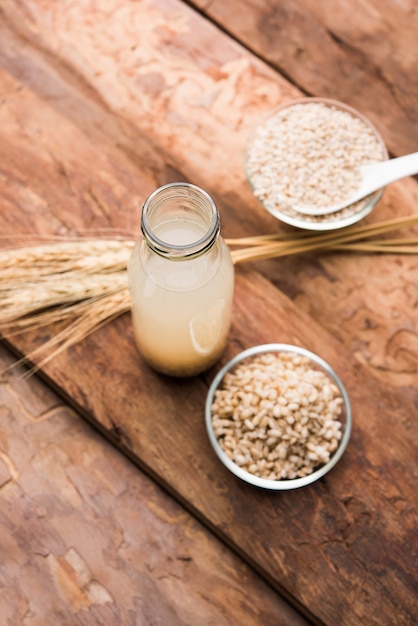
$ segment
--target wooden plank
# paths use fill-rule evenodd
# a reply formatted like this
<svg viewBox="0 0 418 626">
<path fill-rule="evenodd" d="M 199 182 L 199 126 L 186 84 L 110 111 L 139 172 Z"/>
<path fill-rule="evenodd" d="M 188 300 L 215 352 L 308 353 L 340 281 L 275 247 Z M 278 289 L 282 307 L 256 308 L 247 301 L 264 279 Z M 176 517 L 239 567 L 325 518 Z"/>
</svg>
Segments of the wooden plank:
<svg viewBox="0 0 418 626">
<path fill-rule="evenodd" d="M 301 626 L 308 624 L 235 555 L 89 426 L 54 393 L 37 378 L 23 379 L 24 369 L 20 367 L 9 372 L 0 382 L 0 410 L 2 429 L 0 451 L 0 553 L 0 611 L 2 623 L 55 625 L 104 623 L 108 626 L 163 623 L 172 626 L 203 624 L 229 625 L 234 624 Z M 0 370 L 9 367 L 15 362 L 2 346 L 0 352 Z"/>
<path fill-rule="evenodd" d="M 396 155 L 417 151 L 418 141 L 418 114 L 416 106 L 418 95 L 418 78 L 416 34 L 418 30 L 418 9 L 416 1 L 401 3 L 388 0 L 359 0 L 318 2 L 314 0 L 286 0 L 279 2 L 267 3 L 262 0 L 248 0 L 243 11 L 239 0 L 205 2 L 192 0 L 193 4 L 248 48 L 264 59 L 308 95 L 334 98 L 350 104 L 371 118 L 381 131 L 390 150 Z"/>
<path fill-rule="evenodd" d="M 406 391 L 404 396 L 396 396 L 383 384 L 364 385 L 365 373 L 361 366 L 353 366 L 341 347 L 254 274 L 239 275 L 234 327 L 226 359 L 240 347 L 271 339 L 271 333 L 314 350 L 329 359 L 343 377 L 352 401 L 355 422 L 351 443 L 339 466 L 323 481 L 296 493 L 264 494 L 247 486 L 224 471 L 210 448 L 203 423 L 203 405 L 211 372 L 206 378 L 179 382 L 161 377 L 140 365 L 127 318 L 121 319 L 51 364 L 46 371 L 52 382 L 82 408 L 86 417 L 100 427 L 145 470 L 158 480 L 223 539 L 237 550 L 286 597 L 309 608 L 312 618 L 331 625 L 337 620 L 349 625 L 364 621 L 371 624 L 410 623 L 416 611 L 416 472 L 415 465 L 416 435 L 411 418 L 415 413 L 416 393 Z M 248 304 L 249 297 L 261 306 L 258 318 Z M 109 348 L 117 345 L 117 354 Z M 262 332 L 255 321 L 262 324 Z"/>
<path fill-rule="evenodd" d="M 196 380 L 179 382 L 162 378 L 142 366 L 133 344 L 129 320 L 126 316 L 51 363 L 46 372 L 52 382 L 82 408 L 85 414 L 246 558 L 279 588 L 327 624 L 390 623 L 409 624 L 415 612 L 416 592 L 414 522 L 417 510 L 414 460 L 416 436 L 410 419 L 416 409 L 416 391 L 411 385 L 395 395 L 396 381 L 381 382 L 328 332 L 303 311 L 312 296 L 324 298 L 347 279 L 347 306 L 364 307 L 364 293 L 356 294 L 356 276 L 345 275 L 344 257 L 329 256 L 327 269 L 333 280 L 319 282 L 321 290 L 296 306 L 259 274 L 246 268 L 238 269 L 233 331 L 225 358 L 255 342 L 283 340 L 307 346 L 328 359 L 343 377 L 353 401 L 355 424 L 352 442 L 342 462 L 326 480 L 303 491 L 276 496 L 253 491 L 224 472 L 211 451 L 204 430 L 202 411 L 207 386 L 213 372 Z M 230 234 L 278 227 L 252 199 L 243 179 L 241 154 L 248 124 L 276 97 L 286 98 L 294 89 L 179 3 L 164 3 L 164 7 L 137 4 L 122 16 L 95 20 L 93 40 L 110 50 L 95 55 L 90 39 L 82 37 L 87 14 L 64 4 L 51 33 L 47 32 L 43 14 L 34 14 L 37 3 L 31 2 L 31 22 L 21 18 L 12 31 L 4 30 L 3 65 L 19 78 L 2 77 L 7 106 L 2 107 L 2 132 L 6 138 L 4 164 L 11 164 L 2 183 L 2 221 L 3 233 L 18 227 L 29 231 L 73 233 L 84 226 L 133 225 L 138 216 L 132 199 L 178 171 L 216 194 Z M 118 33 L 114 21 L 128 29 L 136 21 L 159 26 L 153 30 L 163 38 L 152 42 L 152 84 L 161 84 L 158 71 L 167 82 L 165 118 L 161 116 L 163 103 L 147 84 L 138 86 L 127 70 L 114 84 L 126 88 L 123 110 L 106 99 L 116 93 L 97 79 L 95 97 L 77 72 L 93 73 L 116 57 L 107 33 Z M 388 259 L 385 266 L 388 302 L 395 302 L 399 277 L 396 264 Z M 134 144 L 139 135 L 147 146 L 156 146 L 152 169 Z M 83 41 L 86 66 L 73 59 L 77 28 Z M 292 277 L 304 262 L 307 272 L 312 259 L 288 262 Z M 113 127 L 89 124 L 96 111 L 102 121 L 113 119 Z M 385 328 L 371 325 L 370 335 L 378 341 Z M 220 85 L 206 79 L 223 71 L 227 77 Z M 101 199 L 100 210 L 87 193 L 89 187 Z M 414 312 L 412 302 L 406 314 L 413 330 Z M 26 351 L 33 342 L 29 339 L 15 343 Z M 353 344 L 357 339 L 355 324 L 349 327 Z M 6 3 L 9 21 L 17 9 Z M 211 35 L 213 46 L 200 45 Z M 125 213 L 120 206 L 125 199 L 129 206 Z M 169 53 L 172 49 L 178 50 L 175 61 Z M 311 271 L 324 272 L 319 263 Z M 242 221 L 243 206 L 249 218 Z M 254 106 L 246 118 L 247 104 Z M 34 130 L 39 140 L 33 144 Z"/>
</svg>

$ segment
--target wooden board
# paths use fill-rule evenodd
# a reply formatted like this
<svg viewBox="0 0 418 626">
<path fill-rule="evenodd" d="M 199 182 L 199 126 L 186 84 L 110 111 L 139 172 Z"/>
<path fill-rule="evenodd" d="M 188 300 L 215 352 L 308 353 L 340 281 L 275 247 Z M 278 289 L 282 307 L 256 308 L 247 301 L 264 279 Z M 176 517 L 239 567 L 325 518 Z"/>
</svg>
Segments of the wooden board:
<svg viewBox="0 0 418 626">
<path fill-rule="evenodd" d="M 0 583 L 0 611 L 2 624 L 41 624 L 45 626 L 104 623 L 108 626 L 155 623 L 156 619 L 171 626 L 202 624 L 230 625 L 234 623 L 302 626 L 307 623 L 234 554 L 88 425 L 53 392 L 36 378 L 24 379 L 25 369 L 19 366 L 3 376 L 0 385 L 1 442 L 0 451 Z M 16 362 L 0 347 L 0 366 L 2 371 Z"/>
<path fill-rule="evenodd" d="M 388 0 L 353 0 L 349 2 L 306 0 L 285 0 L 268 4 L 262 0 L 248 0 L 243 11 L 240 0 L 204 2 L 194 0 L 193 4 L 226 29 L 228 33 L 264 59 L 308 95 L 327 97 L 343 101 L 362 111 L 378 126 L 392 154 L 399 155 L 417 151 L 418 141 L 418 114 L 416 103 L 418 96 L 418 70 L 416 34 L 418 30 L 418 6 L 416 1 L 399 3 Z"/>
<path fill-rule="evenodd" d="M 314 620 L 329 624 L 409 624 L 416 613 L 417 584 L 415 523 L 417 510 L 416 435 L 413 420 L 418 404 L 416 387 L 417 353 L 409 339 L 416 339 L 415 259 L 329 255 L 258 264 L 257 268 L 238 267 L 233 328 L 224 361 L 242 348 L 268 340 L 302 344 L 330 361 L 345 382 L 353 404 L 354 430 L 349 449 L 337 468 L 322 482 L 297 492 L 275 495 L 254 491 L 225 472 L 210 449 L 203 423 L 203 406 L 208 385 L 216 369 L 192 381 L 174 381 L 158 376 L 143 366 L 134 346 L 128 315 L 50 363 L 45 372 L 51 382 L 99 428 L 285 595 Z M 155 186 L 181 176 L 205 187 L 217 200 L 227 236 L 271 232 L 281 227 L 253 199 L 243 174 L 242 153 L 249 128 L 271 105 L 299 94 L 296 88 L 179 1 L 107 6 L 106 12 L 62 2 L 58 11 L 51 2 L 46 13 L 39 2 L 27 1 L 18 7 L 5 1 L 0 52 L 4 71 L 0 77 L 4 103 L 0 112 L 4 155 L 0 215 L 2 232 L 75 233 L 86 228 L 113 226 L 134 232 L 138 219 L 138 205 Z M 370 220 L 387 215 L 413 213 L 418 190 L 413 180 L 394 185 Z M 23 352 L 46 338 L 42 335 L 14 342 Z"/>
</svg>

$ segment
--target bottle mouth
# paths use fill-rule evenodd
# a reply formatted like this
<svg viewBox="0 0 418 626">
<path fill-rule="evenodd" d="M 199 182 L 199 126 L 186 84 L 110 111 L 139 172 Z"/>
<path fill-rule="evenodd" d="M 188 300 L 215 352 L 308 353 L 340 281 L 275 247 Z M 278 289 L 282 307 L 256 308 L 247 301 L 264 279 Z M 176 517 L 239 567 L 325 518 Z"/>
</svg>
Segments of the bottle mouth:
<svg viewBox="0 0 418 626">
<path fill-rule="evenodd" d="M 176 260 L 187 259 L 195 257 L 205 253 L 213 246 L 217 239 L 220 231 L 220 221 L 218 209 L 209 194 L 202 189 L 190 183 L 181 182 L 167 184 L 155 190 L 146 200 L 143 206 L 141 218 L 141 231 L 148 246 L 155 252 L 161 256 Z M 189 240 L 185 243 L 174 243 L 167 241 L 156 233 L 161 223 L 182 222 L 193 223 L 196 227 L 196 239 Z"/>
</svg>

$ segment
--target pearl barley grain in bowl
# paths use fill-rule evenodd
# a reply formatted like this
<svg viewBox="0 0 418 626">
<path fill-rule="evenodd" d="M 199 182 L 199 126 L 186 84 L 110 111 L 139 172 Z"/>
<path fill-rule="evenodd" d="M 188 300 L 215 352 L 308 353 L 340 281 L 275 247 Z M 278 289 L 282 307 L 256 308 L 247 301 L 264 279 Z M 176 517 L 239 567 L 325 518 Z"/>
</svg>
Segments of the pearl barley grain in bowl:
<svg viewBox="0 0 418 626">
<path fill-rule="evenodd" d="M 236 356 L 217 374 L 208 392 L 205 411 L 206 426 L 210 441 L 218 457 L 231 472 L 243 480 L 255 486 L 272 490 L 287 490 L 305 486 L 319 479 L 334 467 L 346 449 L 351 434 L 351 407 L 346 391 L 340 379 L 330 366 L 319 356 L 301 347 L 284 344 L 266 344 L 247 349 Z"/>
<path fill-rule="evenodd" d="M 387 150 L 381 136 L 368 119 L 351 107 L 335 100 L 316 98 L 303 98 L 288 102 L 278 107 L 252 131 L 246 146 L 245 167 L 247 177 L 254 194 L 267 210 L 281 221 L 297 227 L 313 230 L 330 230 L 351 225 L 370 213 L 383 194 L 383 189 L 377 191 L 362 200 L 336 212 L 323 215 L 305 215 L 295 210 L 291 206 L 310 206 L 319 209 L 329 207 L 345 200 L 358 187 L 360 180 L 356 167 L 388 159 Z"/>
</svg>

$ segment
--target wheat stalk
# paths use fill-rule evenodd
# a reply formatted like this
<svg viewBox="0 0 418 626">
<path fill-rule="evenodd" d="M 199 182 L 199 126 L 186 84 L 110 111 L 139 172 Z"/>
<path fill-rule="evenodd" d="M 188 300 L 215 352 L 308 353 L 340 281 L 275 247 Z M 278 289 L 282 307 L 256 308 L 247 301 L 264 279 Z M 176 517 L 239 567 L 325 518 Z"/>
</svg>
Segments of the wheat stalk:
<svg viewBox="0 0 418 626">
<path fill-rule="evenodd" d="M 362 226 L 352 226 L 341 231 L 316 234 L 305 232 L 296 238 L 291 235 L 276 235 L 258 236 L 241 239 L 226 239 L 227 244 L 233 248 L 242 244 L 247 247 L 237 250 L 233 249 L 231 253 L 235 264 L 247 261 L 263 260 L 278 257 L 317 251 L 333 251 L 354 250 L 353 244 L 368 238 L 384 235 L 395 230 L 418 225 L 418 215 L 414 215 Z M 391 251 L 386 247 L 385 240 L 364 242 L 359 250 L 366 252 L 390 252 L 394 254 L 405 253 L 417 253 L 416 239 L 400 238 L 392 241 Z"/>
<path fill-rule="evenodd" d="M 27 361 L 42 357 L 36 367 L 40 367 L 58 353 L 76 343 L 107 322 L 130 309 L 130 303 L 126 268 L 134 243 L 131 239 L 80 239 L 73 241 L 61 241 L 0 251 L 0 332 L 8 338 L 29 330 L 33 330 L 59 322 L 65 322 L 63 330 L 58 331 L 51 339 L 28 355 Z"/>
<path fill-rule="evenodd" d="M 64 324 L 47 342 L 30 353 L 26 359 L 37 362 L 36 368 L 40 367 L 60 352 L 80 341 L 92 332 L 116 317 L 130 310 L 131 304 L 127 279 L 127 263 L 135 242 L 125 237 L 111 238 L 90 237 L 71 240 L 58 239 L 37 245 L 27 245 L 0 250 L 0 333 L 9 338 L 21 333 L 58 323 Z M 418 254 L 418 237 L 375 239 L 394 231 L 418 225 L 418 215 L 414 215 L 361 226 L 355 225 L 343 230 L 317 234 L 305 231 L 298 235 L 281 233 L 232 239 L 226 239 L 234 264 L 306 253 L 339 251 L 369 253 Z"/>
</svg>

